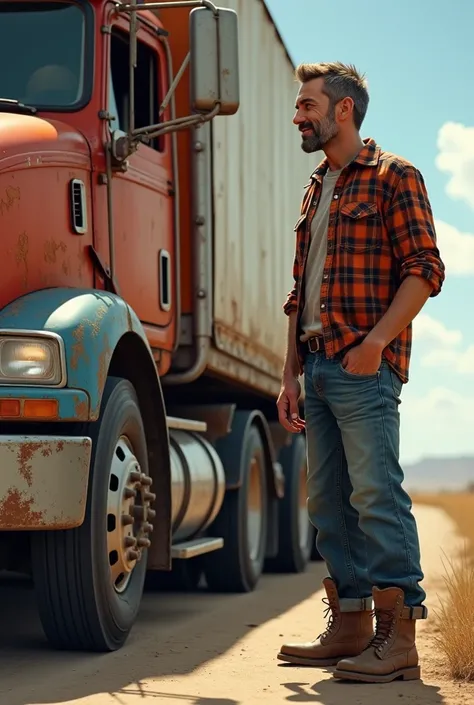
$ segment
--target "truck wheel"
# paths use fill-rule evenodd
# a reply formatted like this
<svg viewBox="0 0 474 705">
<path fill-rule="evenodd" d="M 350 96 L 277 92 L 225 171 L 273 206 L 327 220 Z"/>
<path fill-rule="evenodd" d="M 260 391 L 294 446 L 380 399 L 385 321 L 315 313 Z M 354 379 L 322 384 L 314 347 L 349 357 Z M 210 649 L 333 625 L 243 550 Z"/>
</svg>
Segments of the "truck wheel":
<svg viewBox="0 0 474 705">
<path fill-rule="evenodd" d="M 40 532 L 32 535 L 32 568 L 41 620 L 48 639 L 55 648 L 105 652 L 116 650 L 124 644 L 135 621 L 142 597 L 147 562 L 148 534 L 153 528 L 148 522 L 155 514 L 149 507 L 154 498 L 150 491 L 151 479 L 148 475 L 147 446 L 143 424 L 134 388 L 127 379 L 109 378 L 105 388 L 99 421 L 86 425 L 85 434 L 92 438 L 93 445 L 85 520 L 79 528 L 63 531 Z"/>
<path fill-rule="evenodd" d="M 279 505 L 279 549 L 276 557 L 268 560 L 266 567 L 269 571 L 288 573 L 299 573 L 305 571 L 311 556 L 315 536 L 314 529 L 309 520 L 307 510 L 307 495 L 306 482 L 307 472 L 306 445 L 304 436 L 297 435 L 293 439 L 291 445 L 282 449 L 279 459 L 283 469 L 285 480 L 285 494 Z"/>
<path fill-rule="evenodd" d="M 241 486 L 227 492 L 220 512 L 209 531 L 209 535 L 223 537 L 224 545 L 221 550 L 203 556 L 204 569 L 207 585 L 211 590 L 221 592 L 251 592 L 255 587 L 263 570 L 266 549 L 268 514 L 268 499 L 264 448 L 261 436 L 256 426 L 252 425 L 245 436 L 242 449 L 244 474 Z"/>
</svg>

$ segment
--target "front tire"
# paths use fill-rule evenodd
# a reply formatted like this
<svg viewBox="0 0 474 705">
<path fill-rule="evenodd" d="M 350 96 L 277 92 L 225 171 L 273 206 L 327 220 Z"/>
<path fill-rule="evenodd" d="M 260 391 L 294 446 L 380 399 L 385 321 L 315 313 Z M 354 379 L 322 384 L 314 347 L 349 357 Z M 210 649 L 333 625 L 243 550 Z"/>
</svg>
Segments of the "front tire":
<svg viewBox="0 0 474 705">
<path fill-rule="evenodd" d="M 78 528 L 65 531 L 40 532 L 32 535 L 32 568 L 40 616 L 46 636 L 53 646 L 60 649 L 106 652 L 119 649 L 125 642 L 134 623 L 141 603 L 147 563 L 148 534 L 153 528 L 147 521 L 155 515 L 149 506 L 154 497 L 150 491 L 151 479 L 148 475 L 148 462 L 146 436 L 135 391 L 129 380 L 109 378 L 105 387 L 99 421 L 81 427 L 81 433 L 92 438 L 93 447 L 89 477 L 88 497 L 84 523 Z"/>
</svg>

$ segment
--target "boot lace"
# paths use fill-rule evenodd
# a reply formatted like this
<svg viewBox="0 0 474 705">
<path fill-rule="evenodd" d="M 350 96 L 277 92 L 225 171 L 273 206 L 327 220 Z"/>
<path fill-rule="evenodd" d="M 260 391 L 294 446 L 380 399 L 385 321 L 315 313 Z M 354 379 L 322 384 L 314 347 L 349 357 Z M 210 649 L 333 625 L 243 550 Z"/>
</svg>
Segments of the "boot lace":
<svg viewBox="0 0 474 705">
<path fill-rule="evenodd" d="M 368 647 L 379 648 L 386 643 L 387 643 L 389 638 L 393 637 L 394 618 L 394 614 L 393 610 L 388 610 L 378 609 L 373 611 L 372 615 L 376 618 L 376 627 L 375 634 Z"/>
<path fill-rule="evenodd" d="M 337 617 L 337 613 L 335 604 L 328 598 L 322 598 L 322 602 L 326 607 L 326 609 L 323 616 L 326 621 L 327 619 L 327 625 L 326 630 L 317 637 L 317 639 L 322 639 L 330 635 L 334 628 L 336 623 Z"/>
</svg>

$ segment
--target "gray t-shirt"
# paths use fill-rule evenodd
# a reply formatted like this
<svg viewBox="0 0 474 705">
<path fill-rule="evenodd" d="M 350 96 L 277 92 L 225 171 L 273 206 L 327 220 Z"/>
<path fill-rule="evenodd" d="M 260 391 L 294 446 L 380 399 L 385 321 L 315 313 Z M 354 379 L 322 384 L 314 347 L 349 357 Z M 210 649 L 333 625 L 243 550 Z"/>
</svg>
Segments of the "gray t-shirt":
<svg viewBox="0 0 474 705">
<path fill-rule="evenodd" d="M 323 179 L 319 203 L 311 224 L 311 237 L 309 250 L 305 267 L 304 288 L 305 303 L 301 320 L 302 334 L 301 338 L 303 342 L 316 335 L 321 334 L 322 328 L 320 313 L 320 293 L 325 262 L 327 255 L 327 235 L 330 205 L 332 201 L 335 185 L 343 169 L 336 171 L 328 171 Z"/>
</svg>

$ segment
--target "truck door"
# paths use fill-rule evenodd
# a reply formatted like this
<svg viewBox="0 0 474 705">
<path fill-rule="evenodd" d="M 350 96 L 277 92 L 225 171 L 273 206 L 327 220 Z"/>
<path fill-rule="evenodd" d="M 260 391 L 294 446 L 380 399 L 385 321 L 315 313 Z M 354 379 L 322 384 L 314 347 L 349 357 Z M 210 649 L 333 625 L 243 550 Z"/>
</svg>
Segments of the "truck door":
<svg viewBox="0 0 474 705">
<path fill-rule="evenodd" d="M 173 206 L 170 188 L 172 175 L 171 144 L 169 136 L 154 139 L 150 144 L 141 144 L 128 161 L 128 169 L 123 173 L 113 172 L 113 220 L 115 251 L 115 271 L 121 295 L 133 308 L 144 324 L 162 328 L 168 328 L 173 321 L 174 303 L 172 293 L 175 289 L 174 272 L 174 229 Z M 137 47 L 137 67 L 135 71 L 135 128 L 158 123 L 159 105 L 166 92 L 165 54 L 155 35 L 140 20 Z M 111 130 L 127 131 L 129 116 L 129 29 L 126 20 L 119 20 L 112 28 L 110 41 L 109 112 L 117 117 L 111 124 Z M 163 347 L 169 349 L 174 342 L 165 336 Z M 170 336 L 174 335 L 174 330 L 169 329 Z"/>
</svg>

